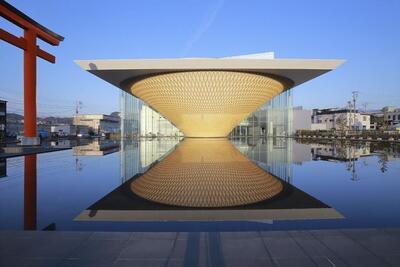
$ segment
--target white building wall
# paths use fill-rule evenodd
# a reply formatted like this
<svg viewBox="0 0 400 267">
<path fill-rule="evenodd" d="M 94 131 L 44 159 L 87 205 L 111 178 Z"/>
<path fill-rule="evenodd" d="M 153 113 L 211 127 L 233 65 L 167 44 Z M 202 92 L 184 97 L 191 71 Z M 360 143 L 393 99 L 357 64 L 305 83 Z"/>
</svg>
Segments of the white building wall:
<svg viewBox="0 0 400 267">
<path fill-rule="evenodd" d="M 327 130 L 339 127 L 337 124 L 338 119 L 342 118 L 346 120 L 346 125 L 349 130 L 353 125 L 359 130 L 370 130 L 370 115 L 366 114 L 345 112 L 337 112 L 339 113 L 323 114 L 314 115 L 312 123 L 316 125 L 311 126 L 315 129 L 324 127 L 316 124 L 324 124 L 326 129 Z"/>
<path fill-rule="evenodd" d="M 294 109 L 293 107 L 293 131 L 295 132 L 298 130 L 310 130 L 311 128 L 311 121 L 312 111 L 310 110 L 306 110 L 299 107 L 295 107 Z"/>
<path fill-rule="evenodd" d="M 387 112 L 385 115 L 385 121 L 389 122 L 390 125 L 395 125 L 400 123 L 400 109 L 396 109 L 391 112 Z"/>
</svg>

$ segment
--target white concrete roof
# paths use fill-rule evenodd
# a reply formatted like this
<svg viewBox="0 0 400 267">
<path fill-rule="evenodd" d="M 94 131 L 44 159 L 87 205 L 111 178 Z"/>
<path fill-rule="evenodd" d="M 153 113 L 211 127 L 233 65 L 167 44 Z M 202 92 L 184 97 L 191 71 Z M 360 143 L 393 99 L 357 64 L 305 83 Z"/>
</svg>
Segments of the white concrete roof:
<svg viewBox="0 0 400 267">
<path fill-rule="evenodd" d="M 117 60 L 76 60 L 75 62 L 84 69 L 104 80 L 126 91 L 123 81 L 135 79 L 139 80 L 144 77 L 165 73 L 185 71 L 211 70 L 238 71 L 249 73 L 265 74 L 266 75 L 271 74 L 290 79 L 293 83 L 292 87 L 296 86 L 336 68 L 344 62 L 344 60 L 331 59 L 327 60 L 315 59 L 276 59 L 265 57 L 252 57 L 252 55 L 244 55 L 244 56 L 221 58 L 187 58 L 165 59 L 139 59 Z M 269 57 L 274 56 L 269 53 Z M 262 55 L 262 53 L 253 55 Z"/>
</svg>

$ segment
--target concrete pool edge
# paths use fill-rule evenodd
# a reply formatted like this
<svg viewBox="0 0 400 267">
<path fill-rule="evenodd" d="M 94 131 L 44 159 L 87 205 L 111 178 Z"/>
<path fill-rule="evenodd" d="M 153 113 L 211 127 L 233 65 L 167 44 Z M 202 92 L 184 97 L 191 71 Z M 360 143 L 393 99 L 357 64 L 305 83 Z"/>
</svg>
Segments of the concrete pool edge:
<svg viewBox="0 0 400 267">
<path fill-rule="evenodd" d="M 333 208 L 308 208 L 306 209 L 275 209 L 265 210 L 261 209 L 249 210 L 192 210 L 158 210 L 160 211 L 149 210 L 85 210 L 73 220 L 80 221 L 235 221 L 240 220 L 251 221 L 274 220 L 285 220 L 330 219 L 342 219 L 345 217 Z"/>
</svg>

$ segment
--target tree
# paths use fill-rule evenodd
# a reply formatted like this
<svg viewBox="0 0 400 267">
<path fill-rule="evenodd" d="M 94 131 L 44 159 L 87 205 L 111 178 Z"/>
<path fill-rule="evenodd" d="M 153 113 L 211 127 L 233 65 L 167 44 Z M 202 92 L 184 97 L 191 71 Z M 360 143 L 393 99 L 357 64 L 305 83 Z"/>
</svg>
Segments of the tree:
<svg viewBox="0 0 400 267">
<path fill-rule="evenodd" d="M 336 120 L 336 126 L 337 126 L 336 128 L 340 131 L 344 131 L 348 129 L 348 123 L 347 116 L 343 114 L 342 114 L 338 116 Z"/>
</svg>

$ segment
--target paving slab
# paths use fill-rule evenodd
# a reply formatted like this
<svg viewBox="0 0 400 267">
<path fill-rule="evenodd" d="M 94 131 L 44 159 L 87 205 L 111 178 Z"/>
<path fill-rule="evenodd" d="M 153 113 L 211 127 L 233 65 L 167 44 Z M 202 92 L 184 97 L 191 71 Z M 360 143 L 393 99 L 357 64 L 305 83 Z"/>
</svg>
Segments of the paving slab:
<svg viewBox="0 0 400 267">
<path fill-rule="evenodd" d="M 301 258 L 295 258 L 291 257 L 293 258 L 285 258 L 273 259 L 275 265 L 282 267 L 307 267 L 318 266 L 317 264 L 310 259 L 308 258 L 303 257 Z"/>
<path fill-rule="evenodd" d="M 0 266 L 181 266 L 360 266 L 400 266 L 400 229 L 392 228 L 388 229 L 353 229 L 319 230 L 244 232 L 198 232 L 142 233 L 108 232 L 92 232 L 0 231 Z"/>
<path fill-rule="evenodd" d="M 79 267 L 83 266 L 88 267 L 108 267 L 113 266 L 115 261 L 112 259 L 66 259 L 62 261 L 56 266 L 65 267 Z"/>
<path fill-rule="evenodd" d="M 66 257 L 71 260 L 77 259 L 92 260 L 113 260 L 117 258 L 120 254 L 124 248 L 127 241 L 123 240 L 87 240 L 78 247 L 71 253 Z"/>
<path fill-rule="evenodd" d="M 280 259 L 303 258 L 307 258 L 309 257 L 300 246 L 296 243 L 294 239 L 290 237 L 278 237 L 274 238 L 268 237 L 263 237 L 263 240 L 272 258 L 276 259 Z"/>
<path fill-rule="evenodd" d="M 333 258 L 336 265 L 345 265 L 345 263 L 341 260 L 339 256 L 337 255 L 323 243 L 310 234 L 308 231 L 289 231 L 288 233 L 302 250 L 308 255 L 313 258 L 320 259 L 319 262 L 331 261 Z"/>
<path fill-rule="evenodd" d="M 262 239 L 259 236 L 258 238 L 240 239 L 230 239 L 222 241 L 222 252 L 225 259 L 229 258 L 236 259 L 250 258 L 254 259 L 261 258 L 268 258 L 269 256 L 264 246 Z"/>
<path fill-rule="evenodd" d="M 130 267 L 134 266 L 147 267 L 163 267 L 167 266 L 168 263 L 166 259 L 125 259 L 121 260 L 118 260 L 114 262 L 113 266 L 118 267 Z M 170 265 L 173 266 L 175 265 Z"/>
<path fill-rule="evenodd" d="M 342 233 L 339 235 L 333 235 L 323 234 L 322 235 L 320 231 L 316 236 L 323 244 L 341 258 L 346 264 L 354 266 L 388 266 L 389 264 L 385 259 L 380 257 L 362 246 Z"/>
<path fill-rule="evenodd" d="M 133 233 L 125 232 L 95 232 L 91 234 L 89 239 L 92 240 L 123 240 L 127 241 L 127 240 L 131 239 L 134 234 Z"/>
<path fill-rule="evenodd" d="M 135 239 L 176 239 L 178 235 L 178 233 L 176 232 L 136 232 L 138 233 L 134 233 L 132 238 Z"/>
<path fill-rule="evenodd" d="M 335 257 L 312 257 L 313 261 L 313 262 L 317 264 L 317 266 L 324 267 L 344 267 L 349 266 L 340 259 Z"/>
<path fill-rule="evenodd" d="M 171 239 L 158 239 L 153 238 L 149 239 L 134 239 L 129 241 L 119 256 L 119 258 L 128 259 L 168 259 L 172 252 L 174 246 L 175 240 Z"/>
</svg>

